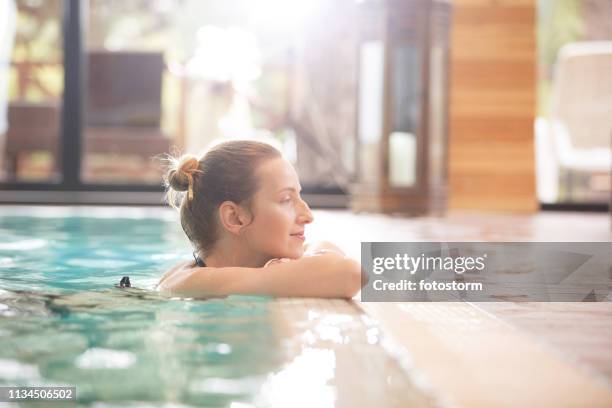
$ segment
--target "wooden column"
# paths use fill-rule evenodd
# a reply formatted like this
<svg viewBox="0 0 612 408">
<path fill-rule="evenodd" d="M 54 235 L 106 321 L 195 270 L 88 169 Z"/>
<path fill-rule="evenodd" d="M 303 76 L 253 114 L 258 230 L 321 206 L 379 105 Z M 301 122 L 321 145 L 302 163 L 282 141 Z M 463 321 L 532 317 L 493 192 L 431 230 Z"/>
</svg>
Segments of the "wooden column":
<svg viewBox="0 0 612 408">
<path fill-rule="evenodd" d="M 454 0 L 453 5 L 453 19 L 451 43 L 450 134 L 449 161 L 450 208 L 501 211 L 535 211 L 538 207 L 535 188 L 534 125 L 536 107 L 536 0 Z"/>
</svg>

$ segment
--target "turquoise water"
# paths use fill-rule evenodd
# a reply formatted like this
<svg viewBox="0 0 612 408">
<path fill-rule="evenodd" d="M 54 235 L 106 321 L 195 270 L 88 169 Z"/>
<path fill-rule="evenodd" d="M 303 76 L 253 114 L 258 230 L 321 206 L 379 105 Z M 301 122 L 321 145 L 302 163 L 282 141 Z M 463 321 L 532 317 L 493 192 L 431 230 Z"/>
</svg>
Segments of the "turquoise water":
<svg viewBox="0 0 612 408">
<path fill-rule="evenodd" d="M 170 265 L 190 257 L 190 248 L 176 220 L 168 217 L 118 218 L 119 213 L 107 218 L 80 216 L 46 216 L 0 215 L 0 385 L 76 385 L 79 405 L 112 406 L 161 406 L 168 403 L 189 406 L 227 407 L 236 402 L 257 403 L 258 393 L 268 374 L 280 366 L 281 359 L 267 307 L 268 299 L 256 297 L 233 297 L 223 300 L 198 301 L 166 298 L 151 289 L 160 276 Z M 122 290 L 113 287 L 126 274 L 137 289 Z"/>
</svg>

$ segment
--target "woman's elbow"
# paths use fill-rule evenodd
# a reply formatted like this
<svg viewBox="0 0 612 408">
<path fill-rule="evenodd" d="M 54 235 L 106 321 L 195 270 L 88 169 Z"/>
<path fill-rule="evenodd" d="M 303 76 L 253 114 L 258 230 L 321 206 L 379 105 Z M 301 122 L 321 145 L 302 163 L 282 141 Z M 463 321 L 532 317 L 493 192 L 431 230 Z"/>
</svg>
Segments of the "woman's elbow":
<svg viewBox="0 0 612 408">
<path fill-rule="evenodd" d="M 362 286 L 362 271 L 360 263 L 354 260 L 349 258 L 345 258 L 345 264 L 344 269 L 346 276 L 346 281 L 344 297 L 347 298 L 351 298 L 357 294 L 361 290 Z"/>
</svg>

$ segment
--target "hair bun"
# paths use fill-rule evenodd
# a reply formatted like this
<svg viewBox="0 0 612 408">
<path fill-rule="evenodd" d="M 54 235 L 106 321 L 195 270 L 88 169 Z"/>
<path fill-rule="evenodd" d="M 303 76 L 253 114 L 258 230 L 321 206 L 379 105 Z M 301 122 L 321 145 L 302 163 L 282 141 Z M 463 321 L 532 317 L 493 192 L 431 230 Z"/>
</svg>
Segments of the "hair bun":
<svg viewBox="0 0 612 408">
<path fill-rule="evenodd" d="M 177 163 L 175 167 L 168 172 L 168 183 L 170 187 L 177 191 L 187 191 L 193 182 L 193 174 L 198 170 L 199 162 L 195 156 L 191 155 L 184 155 Z"/>
</svg>

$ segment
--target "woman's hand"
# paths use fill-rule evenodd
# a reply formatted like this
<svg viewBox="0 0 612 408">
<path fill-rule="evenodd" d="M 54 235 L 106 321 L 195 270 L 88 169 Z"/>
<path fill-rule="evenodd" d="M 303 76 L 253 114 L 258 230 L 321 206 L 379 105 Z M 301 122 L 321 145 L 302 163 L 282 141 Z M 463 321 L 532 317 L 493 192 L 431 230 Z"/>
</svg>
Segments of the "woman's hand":
<svg viewBox="0 0 612 408">
<path fill-rule="evenodd" d="M 325 241 L 310 243 L 303 244 L 304 252 L 303 256 L 311 256 L 320 255 L 328 253 L 336 253 L 341 255 L 345 255 L 343 251 L 333 244 L 329 242 Z M 262 267 L 266 267 L 277 264 L 292 261 L 292 259 L 288 258 L 272 258 Z"/>
<path fill-rule="evenodd" d="M 319 241 L 317 242 L 304 244 L 304 256 L 316 255 L 330 252 L 334 252 L 341 255 L 345 255 L 343 251 L 338 247 L 330 242 L 326 241 Z"/>
<path fill-rule="evenodd" d="M 275 264 L 283 263 L 291 261 L 291 259 L 289 258 L 274 258 L 270 260 L 263 266 L 264 268 Z"/>
</svg>

